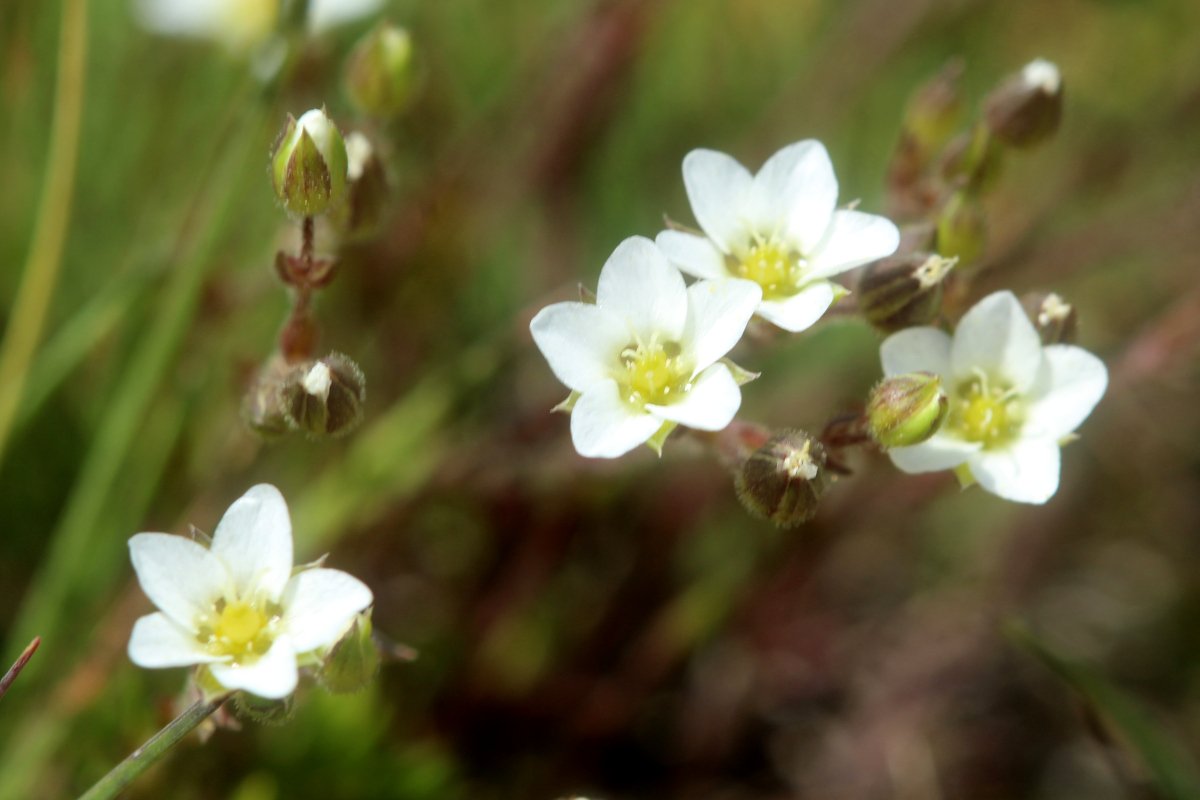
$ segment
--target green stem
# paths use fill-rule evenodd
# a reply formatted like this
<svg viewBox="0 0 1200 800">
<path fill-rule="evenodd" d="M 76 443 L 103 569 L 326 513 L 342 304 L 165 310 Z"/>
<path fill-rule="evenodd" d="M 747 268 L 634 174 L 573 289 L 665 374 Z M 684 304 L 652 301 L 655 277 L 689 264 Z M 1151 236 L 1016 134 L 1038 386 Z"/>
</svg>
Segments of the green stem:
<svg viewBox="0 0 1200 800">
<path fill-rule="evenodd" d="M 198 701 L 159 731 L 82 795 L 79 800 L 106 800 L 114 797 L 147 769 L 165 755 L 168 750 L 180 741 L 219 708 L 230 695 L 226 694 L 213 699 Z"/>
<path fill-rule="evenodd" d="M 13 312 L 0 351 L 0 461 L 4 455 L 34 352 L 41 338 L 47 311 L 58 279 L 74 188 L 85 86 L 87 30 L 87 0 L 63 0 L 56 93 L 46 175 L 33 238 L 13 307 Z"/>
</svg>

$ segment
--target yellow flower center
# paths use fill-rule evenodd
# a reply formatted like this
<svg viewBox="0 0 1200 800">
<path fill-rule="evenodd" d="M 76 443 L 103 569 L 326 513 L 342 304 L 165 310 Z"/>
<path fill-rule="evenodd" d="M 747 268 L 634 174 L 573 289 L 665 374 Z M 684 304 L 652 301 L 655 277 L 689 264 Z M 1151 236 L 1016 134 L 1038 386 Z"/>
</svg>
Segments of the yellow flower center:
<svg viewBox="0 0 1200 800">
<path fill-rule="evenodd" d="M 977 377 L 960 384 L 952 403 L 947 422 L 948 429 L 967 441 L 982 443 L 986 449 L 1009 442 L 1018 435 L 1023 419 L 1023 405 L 1015 390 L 1000 385 L 990 385 L 986 375 L 980 373 Z"/>
<path fill-rule="evenodd" d="M 621 351 L 620 358 L 623 369 L 617 381 L 623 385 L 623 395 L 628 402 L 638 407 L 648 404 L 662 405 L 675 399 L 690 389 L 691 366 L 681 356 L 681 346 L 675 342 L 660 343 L 656 339 L 646 343 L 631 344 Z"/>
<path fill-rule="evenodd" d="M 269 602 L 258 603 L 241 600 L 228 601 L 223 598 L 215 601 L 211 613 L 203 615 L 198 622 L 198 638 L 212 655 L 231 656 L 235 662 L 245 656 L 258 656 L 269 650 L 282 611 L 277 605 Z"/>
<path fill-rule="evenodd" d="M 756 242 L 738 258 L 734 271 L 737 276 L 759 283 L 763 291 L 764 298 L 775 299 L 795 294 L 800 287 L 807 264 L 800 255 L 788 249 L 773 238 Z"/>
</svg>

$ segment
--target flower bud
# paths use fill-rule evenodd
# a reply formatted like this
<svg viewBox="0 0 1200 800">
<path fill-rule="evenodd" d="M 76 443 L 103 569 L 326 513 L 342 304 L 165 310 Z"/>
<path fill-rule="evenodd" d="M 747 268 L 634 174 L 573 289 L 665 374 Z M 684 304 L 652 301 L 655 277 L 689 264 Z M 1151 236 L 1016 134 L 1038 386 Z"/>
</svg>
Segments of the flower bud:
<svg viewBox="0 0 1200 800">
<path fill-rule="evenodd" d="M 388 183 L 384 167 L 369 139 L 362 133 L 355 131 L 344 137 L 348 156 L 348 184 L 346 200 L 332 212 L 331 217 L 343 237 L 352 238 L 368 236 L 377 229 L 382 219 L 388 199 Z"/>
<path fill-rule="evenodd" d="M 1063 92 L 1061 76 L 1056 64 L 1038 58 L 1026 65 L 1020 73 L 1009 78 L 989 94 L 984 103 L 984 118 L 992 134 L 1002 142 L 1016 148 L 1028 148 L 1040 143 L 1052 135 L 1059 128 L 1063 104 Z"/>
<path fill-rule="evenodd" d="M 233 695 L 231 704 L 237 717 L 243 720 L 263 725 L 271 725 L 276 726 L 285 724 L 293 718 L 295 710 L 294 695 L 290 695 L 282 699 L 273 699 L 263 698 L 244 691 L 239 691 Z"/>
<path fill-rule="evenodd" d="M 820 497 L 829 481 L 825 469 L 826 455 L 823 446 L 806 432 L 796 429 L 785 429 L 776 433 L 742 463 L 735 476 L 735 487 L 741 503 L 753 515 L 770 521 L 781 527 L 795 527 L 815 515 Z"/>
<path fill-rule="evenodd" d="M 412 41 L 407 30 L 384 22 L 363 37 L 355 46 L 346 61 L 344 79 L 346 92 L 353 104 L 365 115 L 380 118 L 388 118 L 397 114 L 405 108 L 411 98 L 414 81 L 414 65 Z"/>
<path fill-rule="evenodd" d="M 285 414 L 292 425 L 314 436 L 341 435 L 349 432 L 361 421 L 363 404 L 365 400 L 365 378 L 360 368 L 345 355 L 333 353 L 295 371 L 283 391 Z"/>
<path fill-rule="evenodd" d="M 887 378 L 879 382 L 871 391 L 866 410 L 869 434 L 882 448 L 904 447 L 918 444 L 930 438 L 940 427 L 948 413 L 949 405 L 939 376 L 928 372 L 918 372 Z"/>
<path fill-rule="evenodd" d="M 956 263 L 955 259 L 927 253 L 909 253 L 889 257 L 868 264 L 860 274 L 856 295 L 861 313 L 877 329 L 890 333 L 904 328 L 929 324 L 935 320 L 940 312 L 944 280 Z"/>
<path fill-rule="evenodd" d="M 960 191 L 951 196 L 938 217 L 936 241 L 938 253 L 948 258 L 956 258 L 961 266 L 973 264 L 983 252 L 986 234 L 986 223 L 982 209 L 977 199 L 968 193 Z"/>
<path fill-rule="evenodd" d="M 962 119 L 965 104 L 960 85 L 965 66 L 961 59 L 954 59 L 945 65 L 938 73 L 919 88 L 911 97 L 906 108 L 904 123 L 904 135 L 911 136 L 920 152 L 927 155 L 938 150 L 955 131 Z"/>
<path fill-rule="evenodd" d="M 1054 293 L 1030 293 L 1023 296 L 1021 300 L 1024 309 L 1038 331 L 1044 344 L 1072 344 L 1076 338 L 1078 321 L 1076 309 Z"/>
<path fill-rule="evenodd" d="M 279 356 L 275 356 L 264 366 L 243 398 L 242 407 L 243 417 L 251 429 L 266 439 L 273 439 L 288 433 L 293 427 L 287 412 L 284 396 L 284 389 L 294 378 L 295 367 Z"/>
<path fill-rule="evenodd" d="M 334 693 L 345 693 L 356 692 L 366 687 L 378 672 L 380 661 L 379 652 L 372 638 L 372 626 L 369 611 L 358 615 L 351 627 L 329 652 L 317 673 L 317 677 L 323 687 Z"/>
<path fill-rule="evenodd" d="M 339 200 L 345 191 L 347 174 L 347 153 L 341 134 L 323 110 L 316 109 L 306 112 L 298 121 L 290 116 L 272 158 L 272 177 L 276 195 L 288 211 L 299 216 L 312 216 L 320 214 Z"/>
</svg>

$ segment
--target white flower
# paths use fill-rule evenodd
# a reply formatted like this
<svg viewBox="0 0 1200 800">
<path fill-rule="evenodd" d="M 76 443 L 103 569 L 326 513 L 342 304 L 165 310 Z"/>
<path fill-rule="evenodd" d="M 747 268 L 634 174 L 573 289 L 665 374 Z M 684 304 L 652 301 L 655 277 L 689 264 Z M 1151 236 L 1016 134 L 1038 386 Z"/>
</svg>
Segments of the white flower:
<svg viewBox="0 0 1200 800">
<path fill-rule="evenodd" d="M 690 287 L 654 243 L 643 237 L 629 237 L 618 246 L 601 271 L 595 305 L 576 302 L 557 303 L 541 310 L 531 322 L 532 337 L 560 381 L 579 395 L 571 414 L 571 436 L 581 456 L 616 458 L 652 438 L 664 424 L 676 423 L 703 430 L 719 430 L 727 426 L 740 406 L 741 392 L 728 366 L 717 362 L 738 342 L 762 295 L 753 282 L 732 279 L 699 281 Z"/>
<path fill-rule="evenodd" d="M 828 153 L 819 141 L 806 140 L 785 147 L 770 158 L 754 177 L 731 156 L 711 150 L 692 150 L 683 161 L 684 182 L 695 217 L 706 237 L 668 229 L 657 236 L 657 243 L 677 267 L 699 278 L 739 277 L 751 280 L 761 285 L 764 295 L 756 313 L 778 327 L 792 332 L 804 330 L 816 322 L 837 297 L 839 290 L 826 279 L 896 251 L 900 235 L 895 225 L 885 218 L 852 210 L 835 210 L 839 188 Z"/>
<path fill-rule="evenodd" d="M 1107 388 L 1107 370 L 1100 360 L 1080 347 L 1058 344 L 1043 347 L 1036 330 L 1012 292 L 1002 291 L 985 297 L 962 317 L 953 337 L 931 327 L 906 329 L 891 336 L 881 346 L 882 369 L 888 377 L 922 370 L 940 375 L 949 395 L 950 409 L 944 425 L 932 438 L 920 444 L 887 451 L 898 468 L 911 473 L 964 468 L 985 490 L 1012 501 L 1041 504 L 1057 491 L 1060 468 L 1060 445 L 1088 416 Z"/>
<path fill-rule="evenodd" d="M 266 40 L 277 28 L 281 5 L 280 0 L 135 0 L 136 18 L 145 29 L 164 35 L 217 40 L 232 50 L 245 50 Z M 381 6 L 383 0 L 309 0 L 308 25 L 314 33 L 372 13 Z"/>
<path fill-rule="evenodd" d="M 219 685 L 267 698 L 282 698 L 292 693 L 298 681 L 298 661 L 336 644 L 360 613 L 372 603 L 372 592 L 358 579 L 338 570 L 308 567 L 294 573 L 291 525 L 285 501 L 277 488 L 263 483 L 250 489 L 229 508 L 218 524 L 209 549 L 189 538 L 159 533 L 138 533 L 129 540 L 131 559 L 141 587 L 159 611 L 140 618 L 134 626 L 127 652 L 136 665 L 152 668 L 204 665 Z"/>
</svg>

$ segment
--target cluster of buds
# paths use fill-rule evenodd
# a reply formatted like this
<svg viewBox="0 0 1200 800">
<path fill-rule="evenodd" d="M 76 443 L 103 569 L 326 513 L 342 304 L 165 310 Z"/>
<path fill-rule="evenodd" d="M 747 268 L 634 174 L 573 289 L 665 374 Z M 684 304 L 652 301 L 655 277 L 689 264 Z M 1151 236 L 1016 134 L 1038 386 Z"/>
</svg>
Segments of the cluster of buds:
<svg viewBox="0 0 1200 800">
<path fill-rule="evenodd" d="M 249 426 L 264 437 L 274 438 L 296 430 L 315 438 L 344 435 L 354 429 L 362 419 L 366 393 L 365 377 L 355 361 L 340 353 L 332 353 L 321 359 L 291 363 L 281 357 L 274 357 L 262 371 L 243 401 L 243 414 Z"/>
</svg>

